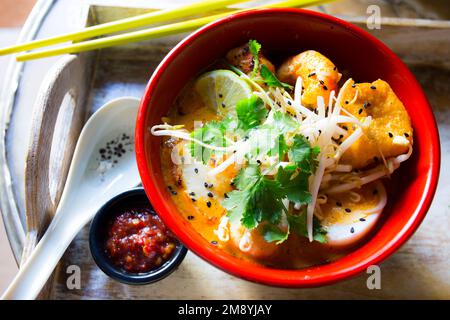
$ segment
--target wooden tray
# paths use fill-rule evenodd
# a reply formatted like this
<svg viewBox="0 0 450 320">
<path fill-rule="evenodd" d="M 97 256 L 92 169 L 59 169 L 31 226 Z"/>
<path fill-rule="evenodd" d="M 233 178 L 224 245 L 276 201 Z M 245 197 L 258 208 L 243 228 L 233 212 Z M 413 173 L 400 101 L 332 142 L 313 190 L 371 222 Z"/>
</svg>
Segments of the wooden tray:
<svg viewBox="0 0 450 320">
<path fill-rule="evenodd" d="M 2 137 L 0 144 L 0 205 L 12 247 L 18 262 L 23 263 L 36 243 L 52 216 L 63 188 L 73 149 L 82 126 L 89 115 L 105 102 L 120 96 L 133 96 L 140 97 L 153 70 L 164 56 L 184 35 L 178 36 L 70 56 L 40 60 L 21 65 L 12 62 L 7 75 L 12 81 L 3 90 L 0 102 L 6 111 L 0 116 Z M 450 298 L 450 271 L 448 267 L 450 247 L 447 229 L 450 224 L 449 211 L 450 175 L 443 171 L 435 200 L 425 221 L 414 237 L 393 256 L 382 264 L 382 290 L 368 290 L 366 286 L 367 275 L 363 274 L 353 279 L 328 287 L 313 289 L 284 289 L 268 287 L 243 281 L 216 269 L 190 253 L 177 271 L 169 277 L 153 285 L 137 287 L 125 285 L 112 281 L 97 268 L 90 255 L 87 240 L 87 227 L 80 232 L 67 251 L 40 298 L 77 299 L 104 298 L 155 299 L 300 299 L 320 298 L 324 299 L 343 298 Z M 395 17 L 399 15 L 411 14 L 411 6 L 392 7 L 383 1 L 370 1 L 380 5 L 382 12 L 388 12 L 392 17 L 383 17 L 381 30 L 370 31 L 394 50 L 410 67 L 422 84 L 433 106 L 440 130 L 442 143 L 443 163 L 450 159 L 450 99 L 448 84 L 450 80 L 450 22 L 443 20 L 418 19 L 425 17 L 447 17 L 442 10 L 435 14 L 425 11 L 425 16 L 416 13 L 414 19 Z M 84 24 L 92 25 L 149 11 L 138 6 L 159 8 L 158 1 L 133 1 L 138 7 L 130 8 L 114 6 L 116 1 L 84 1 L 80 10 L 79 2 L 40 0 L 37 5 L 41 10 L 35 10 L 28 21 L 21 40 L 77 29 Z M 366 29 L 366 1 L 350 0 L 314 8 L 332 14 L 351 13 L 344 18 Z M 69 290 L 66 285 L 67 269 L 71 264 L 81 267 L 81 290 Z M 69 11 L 77 20 L 63 20 Z M 411 1 L 417 8 L 421 1 Z M 29 107 L 34 104 L 32 115 Z M 180 0 L 178 4 L 190 1 Z"/>
</svg>

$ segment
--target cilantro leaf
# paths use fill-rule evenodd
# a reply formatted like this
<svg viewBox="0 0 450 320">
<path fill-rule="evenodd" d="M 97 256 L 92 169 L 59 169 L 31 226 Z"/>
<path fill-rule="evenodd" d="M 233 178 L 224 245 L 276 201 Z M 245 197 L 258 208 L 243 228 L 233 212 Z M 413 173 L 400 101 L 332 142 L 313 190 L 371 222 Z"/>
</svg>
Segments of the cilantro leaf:
<svg viewBox="0 0 450 320">
<path fill-rule="evenodd" d="M 276 242 L 276 244 L 280 244 L 286 240 L 288 240 L 287 239 L 289 235 L 289 227 L 284 231 L 282 230 L 278 227 L 274 225 L 268 224 L 267 224 L 263 226 L 262 232 L 264 239 L 268 242 Z"/>
<path fill-rule="evenodd" d="M 255 158 L 260 155 L 265 155 L 272 151 L 276 146 L 276 141 L 278 137 L 277 132 L 270 127 L 265 125 L 254 129 L 251 131 L 248 137 L 248 143 L 250 147 L 248 153 L 247 151 L 246 157 L 250 160 Z"/>
<path fill-rule="evenodd" d="M 225 198 L 223 202 L 222 201 L 222 205 L 227 211 L 227 215 L 231 222 L 240 221 L 243 215 L 243 213 L 246 209 L 248 198 L 251 194 L 247 191 L 241 190 L 235 190 L 227 194 L 229 198 Z"/>
<path fill-rule="evenodd" d="M 248 47 L 249 45 L 249 49 L 253 57 L 253 66 L 252 77 L 253 77 L 258 73 L 259 69 L 259 53 L 261 49 L 261 44 L 259 43 L 255 40 L 249 40 Z"/>
<path fill-rule="evenodd" d="M 260 74 L 266 85 L 273 87 L 280 87 L 286 89 L 292 90 L 293 88 L 292 86 L 286 83 L 281 82 L 268 68 L 264 63 L 261 67 Z"/>
<path fill-rule="evenodd" d="M 274 142 L 273 146 L 269 152 L 269 156 L 274 156 L 278 155 L 278 159 L 282 160 L 285 154 L 288 150 L 288 146 L 285 139 L 283 134 L 280 134 L 274 141 Z"/>
<path fill-rule="evenodd" d="M 200 128 L 195 129 L 191 134 L 191 137 L 204 143 L 212 145 L 218 147 L 225 147 L 226 145 L 225 135 L 226 127 L 226 121 L 210 121 Z M 189 146 L 192 157 L 206 164 L 214 153 L 217 156 L 222 154 L 222 152 L 212 150 L 201 145 L 193 141 L 191 141 Z"/>
<path fill-rule="evenodd" d="M 233 184 L 239 189 L 244 190 L 247 186 L 252 185 L 253 185 L 257 182 L 260 177 L 261 173 L 260 172 L 259 166 L 253 165 L 251 165 L 244 169 L 241 169 L 233 180 Z"/>
<path fill-rule="evenodd" d="M 264 105 L 264 103 L 262 99 L 255 95 L 252 95 L 250 98 L 244 99 L 238 102 L 236 106 L 236 110 L 238 121 L 238 127 L 244 130 L 248 130 L 257 126 L 260 125 L 261 121 L 266 117 L 268 112 Z"/>
<path fill-rule="evenodd" d="M 296 165 L 289 165 L 284 168 L 280 166 L 277 172 L 277 181 L 279 181 L 284 190 L 286 196 L 290 201 L 302 204 L 306 204 L 310 202 L 312 197 L 308 189 L 309 187 L 308 179 L 310 175 L 299 170 Z"/>
<path fill-rule="evenodd" d="M 307 219 L 306 210 L 302 210 L 304 211 L 299 215 L 288 214 L 287 217 L 289 223 L 290 229 L 297 234 L 301 236 L 308 237 L 307 226 Z M 314 217 L 313 222 L 313 239 L 321 243 L 326 243 L 326 231 L 321 227 L 320 223 L 316 217 Z"/>
<path fill-rule="evenodd" d="M 289 151 L 288 154 L 290 161 L 295 162 L 303 172 L 310 174 L 314 172 L 317 166 L 317 157 L 321 150 L 317 147 L 313 148 L 305 137 L 301 135 L 295 135 L 293 139 L 294 142 Z"/>
<path fill-rule="evenodd" d="M 282 200 L 284 196 L 283 191 L 278 181 L 270 179 L 261 174 L 259 166 L 251 165 L 240 170 L 235 180 L 238 188 L 227 195 L 230 196 L 221 203 L 227 211 L 230 220 L 240 219 L 242 225 L 248 229 L 252 229 L 258 226 L 261 221 L 267 221 L 273 224 L 279 224 L 284 207 Z"/>
<path fill-rule="evenodd" d="M 273 115 L 273 120 L 272 125 L 273 129 L 277 130 L 280 134 L 282 134 L 295 131 L 297 130 L 299 126 L 298 122 L 297 122 L 289 115 L 280 111 L 276 111 Z"/>
</svg>

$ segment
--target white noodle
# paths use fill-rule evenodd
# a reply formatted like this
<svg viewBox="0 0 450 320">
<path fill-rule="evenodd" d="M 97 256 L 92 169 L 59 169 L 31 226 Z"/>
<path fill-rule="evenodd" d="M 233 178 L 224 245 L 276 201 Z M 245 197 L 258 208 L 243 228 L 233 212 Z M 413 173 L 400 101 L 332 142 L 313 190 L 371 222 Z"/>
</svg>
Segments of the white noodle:
<svg viewBox="0 0 450 320">
<path fill-rule="evenodd" d="M 243 235 L 239 242 L 239 248 L 242 252 L 246 252 L 250 251 L 253 244 L 252 236 L 248 230 L 246 230 Z"/>
<path fill-rule="evenodd" d="M 223 216 L 218 226 L 217 230 L 214 231 L 220 241 L 225 242 L 229 241 L 230 236 L 229 233 L 229 221 L 228 217 L 224 216 Z"/>
</svg>

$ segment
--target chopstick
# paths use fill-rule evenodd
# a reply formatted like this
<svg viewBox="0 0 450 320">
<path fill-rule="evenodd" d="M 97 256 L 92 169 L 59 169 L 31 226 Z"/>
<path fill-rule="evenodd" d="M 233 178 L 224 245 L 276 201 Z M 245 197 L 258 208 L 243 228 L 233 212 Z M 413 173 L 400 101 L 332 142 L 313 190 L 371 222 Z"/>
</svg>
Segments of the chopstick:
<svg viewBox="0 0 450 320">
<path fill-rule="evenodd" d="M 194 30 L 208 23 L 235 13 L 246 11 L 252 9 L 284 7 L 300 7 L 312 5 L 316 5 L 331 1 L 332 0 L 289 0 L 271 4 L 259 6 L 252 8 L 238 10 L 186 21 L 166 25 L 128 33 L 86 41 L 51 49 L 21 54 L 16 57 L 17 61 L 25 61 L 53 56 L 62 54 L 77 53 L 130 43 L 134 42 L 138 42 Z"/>
<path fill-rule="evenodd" d="M 77 41 L 98 36 L 145 26 L 151 24 L 168 21 L 211 11 L 235 4 L 251 1 L 252 0 L 210 0 L 208 1 L 200 1 L 195 3 L 174 8 L 154 11 L 144 14 L 128 18 L 110 22 L 86 28 L 80 31 L 75 32 L 32 41 L 26 43 L 0 48 L 0 55 L 2 55 L 24 51 L 35 49 L 60 43 L 70 41 Z"/>
</svg>

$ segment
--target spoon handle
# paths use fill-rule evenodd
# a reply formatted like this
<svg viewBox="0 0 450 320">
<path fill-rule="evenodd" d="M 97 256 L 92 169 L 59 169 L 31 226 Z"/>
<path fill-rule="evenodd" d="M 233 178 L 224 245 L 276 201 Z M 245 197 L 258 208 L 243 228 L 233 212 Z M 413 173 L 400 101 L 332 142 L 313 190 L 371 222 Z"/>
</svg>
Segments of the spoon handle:
<svg viewBox="0 0 450 320">
<path fill-rule="evenodd" d="M 0 299 L 5 300 L 28 300 L 35 299 L 47 281 L 55 267 L 67 248 L 78 232 L 84 225 L 87 221 L 75 221 L 68 219 L 64 219 L 63 215 L 57 213 L 44 235 L 34 250 L 32 254 L 21 268 L 13 281 Z"/>
</svg>

